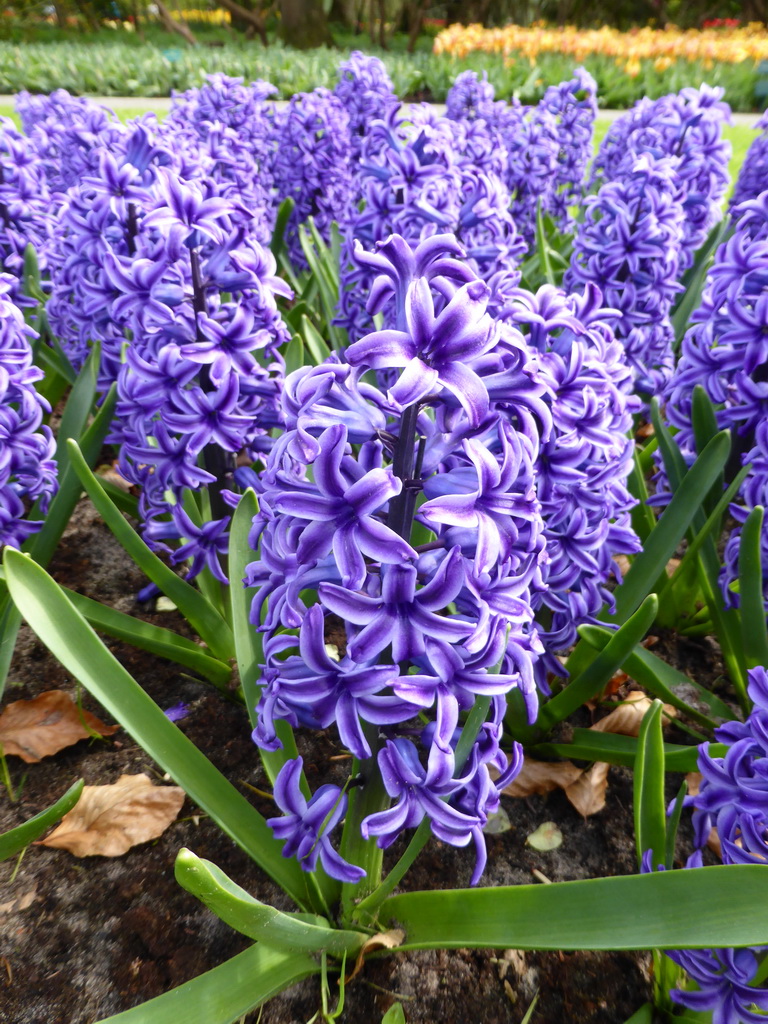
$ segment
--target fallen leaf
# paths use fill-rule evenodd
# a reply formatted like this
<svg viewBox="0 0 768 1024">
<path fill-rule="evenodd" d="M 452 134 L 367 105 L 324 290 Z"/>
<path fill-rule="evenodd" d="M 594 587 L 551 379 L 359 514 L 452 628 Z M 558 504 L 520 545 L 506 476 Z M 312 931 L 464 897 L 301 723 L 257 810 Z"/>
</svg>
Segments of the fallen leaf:
<svg viewBox="0 0 768 1024">
<path fill-rule="evenodd" d="M 489 815 L 486 823 L 483 829 L 484 833 L 492 835 L 502 834 L 512 828 L 509 816 L 502 807 L 499 810 Z"/>
<path fill-rule="evenodd" d="M 67 850 L 78 857 L 93 856 L 120 856 L 136 845 L 159 837 L 177 816 L 185 799 L 184 790 L 178 787 L 155 786 L 145 773 L 135 775 L 122 775 L 116 784 L 101 786 L 85 786 L 78 803 L 62 820 L 59 826 L 38 845 Z"/>
<path fill-rule="evenodd" d="M 685 781 L 687 785 L 686 796 L 693 796 L 698 795 L 703 778 L 702 773 L 698 772 L 690 772 L 685 775 Z"/>
<path fill-rule="evenodd" d="M 525 757 L 522 769 L 512 782 L 501 791 L 506 795 L 514 797 L 525 797 L 544 794 L 559 788 L 565 789 L 579 778 L 583 771 L 569 761 L 561 762 L 541 762 Z"/>
<path fill-rule="evenodd" d="M 132 483 L 122 476 L 116 467 L 116 463 L 106 465 L 102 465 L 96 470 L 96 474 L 99 478 L 107 481 L 126 493 L 131 493 Z"/>
<path fill-rule="evenodd" d="M 602 762 L 596 762 L 573 783 L 565 789 L 565 795 L 577 811 L 586 817 L 596 814 L 605 806 L 609 764 Z"/>
<path fill-rule="evenodd" d="M 553 822 L 544 822 L 534 832 L 527 837 L 526 843 L 538 851 L 543 852 L 549 852 L 561 846 L 563 841 L 563 836 L 557 825 Z"/>
<path fill-rule="evenodd" d="M 375 934 L 366 940 L 359 953 L 353 971 L 345 980 L 346 984 L 351 980 L 361 971 L 365 955 L 371 952 L 382 949 L 394 949 L 401 945 L 405 938 L 405 932 L 400 929 L 392 929 L 385 932 Z"/>
<path fill-rule="evenodd" d="M 36 887 L 22 895 L 6 903 L 0 904 L 0 916 L 12 912 L 19 912 L 25 910 L 34 902 L 37 897 Z"/>
<path fill-rule="evenodd" d="M 0 741 L 5 755 L 18 756 L 28 763 L 34 763 L 96 733 L 102 736 L 110 736 L 118 730 L 120 726 L 107 726 L 96 716 L 78 707 L 68 694 L 60 690 L 51 690 L 31 700 L 19 700 L 8 705 L 0 716 Z"/>
<path fill-rule="evenodd" d="M 612 557 L 618 568 L 622 578 L 626 575 L 631 567 L 631 562 L 627 555 L 623 554 L 617 554 Z"/>
<path fill-rule="evenodd" d="M 653 702 L 652 698 L 642 691 L 637 690 L 629 693 L 621 704 L 620 704 L 604 718 L 591 727 L 592 731 L 597 731 L 638 737 L 642 720 L 646 712 Z M 675 717 L 677 713 L 676 709 L 670 705 L 664 704 L 662 710 L 663 721 Z"/>
</svg>

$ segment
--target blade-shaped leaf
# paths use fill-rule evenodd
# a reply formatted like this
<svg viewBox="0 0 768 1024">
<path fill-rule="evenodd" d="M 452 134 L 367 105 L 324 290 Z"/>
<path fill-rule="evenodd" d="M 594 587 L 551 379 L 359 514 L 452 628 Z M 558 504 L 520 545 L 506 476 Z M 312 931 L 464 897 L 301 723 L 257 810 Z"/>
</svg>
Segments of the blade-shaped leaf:
<svg viewBox="0 0 768 1024">
<path fill-rule="evenodd" d="M 133 560 L 146 574 L 173 602 L 217 657 L 226 660 L 233 655 L 234 640 L 230 627 L 222 617 L 196 589 L 178 576 L 156 556 L 128 523 L 106 494 L 97 478 L 87 466 L 77 445 L 72 440 L 68 446 L 72 465 L 93 503 L 116 538 Z"/>
<path fill-rule="evenodd" d="M 307 903 L 306 879 L 297 862 L 281 857 L 282 844 L 275 840 L 264 819 L 257 811 L 166 716 L 107 649 L 49 575 L 27 557 L 12 549 L 6 549 L 4 557 L 7 583 L 15 604 L 42 641 L 58 659 L 194 801 L 302 907 Z"/>
<path fill-rule="evenodd" d="M 633 779 L 634 787 L 634 814 L 635 834 L 639 866 L 646 851 L 653 851 L 653 868 L 664 864 L 666 851 L 666 808 L 664 796 L 665 767 L 661 712 L 662 702 L 656 699 L 643 717 L 638 740 Z"/>
<path fill-rule="evenodd" d="M 530 748 L 531 755 L 535 757 L 563 757 L 571 760 L 596 761 L 604 761 L 614 764 L 633 768 L 637 750 L 637 738 L 617 734 L 609 734 L 587 729 L 575 728 L 571 742 L 565 743 L 541 743 Z M 693 745 L 664 744 L 666 770 L 686 773 L 697 770 L 698 762 L 698 747 Z M 727 748 L 724 744 L 709 744 L 709 750 L 713 757 L 724 757 Z"/>
<path fill-rule="evenodd" d="M 698 711 L 675 692 L 676 688 L 695 691 L 698 698 L 706 703 L 714 715 L 720 718 L 730 719 L 733 715 L 731 709 L 706 688 L 682 673 L 640 645 L 629 653 L 622 666 L 627 675 L 665 702 L 670 704 L 707 728 L 714 729 L 717 724 L 714 720 Z M 586 625 L 579 628 L 581 637 L 597 649 L 602 650 L 614 635 L 610 630 L 598 626 Z"/>
<path fill-rule="evenodd" d="M 578 676 L 570 681 L 559 694 L 549 700 L 542 708 L 537 723 L 539 727 L 549 731 L 555 723 L 564 720 L 586 701 L 591 699 L 605 687 L 628 655 L 645 635 L 654 620 L 658 606 L 656 595 L 648 595 L 638 610 L 613 635 L 605 647 Z"/>
<path fill-rule="evenodd" d="M 738 562 L 739 570 L 739 606 L 743 646 L 747 667 L 768 666 L 768 636 L 763 588 L 763 572 L 761 547 L 764 513 L 762 506 L 757 506 L 750 511 L 741 531 Z"/>
<path fill-rule="evenodd" d="M 656 526 L 647 538 L 643 550 L 636 556 L 630 569 L 616 593 L 616 611 L 611 620 L 623 623 L 638 607 L 662 573 L 694 518 L 702 503 L 724 466 L 730 451 L 730 435 L 724 430 L 712 440 L 680 482 L 679 486 Z"/>
<path fill-rule="evenodd" d="M 73 808 L 81 796 L 84 784 L 82 779 L 74 784 L 51 806 L 20 825 L 0 835 L 0 861 L 10 858 L 37 839 L 55 823 Z"/>
<path fill-rule="evenodd" d="M 365 933 L 332 928 L 326 919 L 316 916 L 287 914 L 257 900 L 235 883 L 213 863 L 198 857 L 189 849 L 183 849 L 178 853 L 175 863 L 175 876 L 180 885 L 199 899 L 214 913 L 234 929 L 273 948 L 296 952 L 324 952 L 340 956 L 344 954 L 354 955 L 360 950 L 368 937 Z"/>
<path fill-rule="evenodd" d="M 704 948 L 768 944 L 768 918 L 754 910 L 768 902 L 768 865 L 731 865 L 537 885 L 413 892 L 392 896 L 381 906 L 380 925 L 401 927 L 407 932 L 401 950 L 424 948 L 504 948 L 552 950 L 606 950 Z"/>
<path fill-rule="evenodd" d="M 306 954 L 284 953 L 258 943 L 221 965 L 174 989 L 131 1009 L 101 1020 L 96 1024 L 168 1024 L 173 1021 L 188 1024 L 234 1024 L 242 1019 L 247 1013 L 304 978 L 320 972 L 320 964 Z"/>
</svg>

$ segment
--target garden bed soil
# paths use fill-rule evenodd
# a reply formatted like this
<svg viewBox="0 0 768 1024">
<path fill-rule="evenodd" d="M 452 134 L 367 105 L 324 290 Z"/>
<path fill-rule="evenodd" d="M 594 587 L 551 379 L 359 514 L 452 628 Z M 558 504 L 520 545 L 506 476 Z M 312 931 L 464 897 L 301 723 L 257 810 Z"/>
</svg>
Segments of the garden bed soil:
<svg viewBox="0 0 768 1024">
<path fill-rule="evenodd" d="M 221 867 L 235 881 L 263 901 L 290 910 L 290 902 L 233 842 L 187 800 L 178 818 L 158 840 L 137 846 L 121 857 L 77 859 L 68 852 L 33 845 L 21 858 L 0 864 L 0 1023 L 5 1024 L 90 1024 L 168 991 L 225 961 L 249 944 L 176 884 L 172 868 L 177 851 L 184 846 Z M 407 952 L 369 960 L 347 989 L 343 1023 L 376 1024 L 393 1001 L 401 1001 L 408 1024 L 519 1024 L 538 992 L 531 1024 L 622 1024 L 652 994 L 648 953 L 539 953 L 493 950 Z M 488 837 L 489 861 L 482 883 L 488 886 L 577 879 L 632 873 L 635 869 L 631 774 L 611 767 L 606 807 L 584 820 L 560 792 L 524 799 L 502 798 L 512 825 L 510 831 Z M 183 701 L 190 709 L 178 725 L 244 795 L 269 816 L 272 806 L 252 790 L 268 788 L 243 708 L 210 686 L 184 675 L 178 667 L 112 640 L 106 643 L 162 709 Z M 79 777 L 89 785 L 113 784 L 121 775 L 144 772 L 159 782 L 163 774 L 123 730 L 106 740 L 86 740 L 34 765 L 9 758 L 12 782 L 22 793 L 14 803 L 0 792 L 0 833 L 48 807 Z M 69 526 L 51 570 L 61 584 L 137 615 L 135 594 L 145 582 L 85 499 Z M 4 702 L 27 699 L 57 687 L 76 695 L 76 684 L 25 625 L 22 629 Z M 466 886 L 470 881 L 473 853 L 432 841 L 405 880 L 409 889 Z M 249 1024 L 306 1024 L 319 1007 L 319 980 L 309 979 L 245 1018 Z M 341 771 L 334 757 L 344 753 L 334 734 L 326 733 L 300 739 L 312 788 Z M 563 833 L 562 846 L 550 852 L 536 852 L 525 840 L 544 821 L 554 821 Z M 690 669 L 712 664 L 712 653 L 704 644 L 685 643 L 680 659 Z M 174 612 L 144 614 L 148 620 L 183 632 L 183 623 Z M 82 705 L 109 722 L 109 716 L 85 693 Z"/>
</svg>

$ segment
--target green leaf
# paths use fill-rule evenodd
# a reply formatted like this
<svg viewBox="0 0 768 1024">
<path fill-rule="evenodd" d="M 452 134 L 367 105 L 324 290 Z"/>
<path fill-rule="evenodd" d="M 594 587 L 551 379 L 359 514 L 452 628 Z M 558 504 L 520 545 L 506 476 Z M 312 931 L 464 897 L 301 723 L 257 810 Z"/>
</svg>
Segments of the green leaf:
<svg viewBox="0 0 768 1024">
<path fill-rule="evenodd" d="M 653 1006 L 650 1002 L 645 1004 L 636 1011 L 624 1024 L 653 1024 Z"/>
<path fill-rule="evenodd" d="M 666 805 L 664 797 L 665 763 L 662 730 L 662 702 L 656 698 L 643 717 L 638 738 L 633 780 L 634 786 L 634 820 L 638 862 L 639 867 L 646 851 L 653 851 L 653 870 L 665 863 L 666 843 Z"/>
<path fill-rule="evenodd" d="M 556 285 L 555 277 L 550 256 L 550 248 L 544 230 L 544 219 L 541 201 L 540 200 L 537 207 L 536 220 L 536 238 L 538 259 L 541 273 L 548 285 Z"/>
<path fill-rule="evenodd" d="M 331 356 L 331 352 L 326 342 L 308 317 L 305 314 L 301 319 L 301 329 L 307 351 L 316 366 L 322 363 Z"/>
<path fill-rule="evenodd" d="M 630 569 L 616 592 L 616 611 L 611 620 L 622 623 L 637 609 L 665 568 L 725 464 L 730 451 L 730 438 L 727 431 L 721 431 L 709 444 L 683 478 L 656 526 L 647 538 L 643 550 L 636 556 Z"/>
<path fill-rule="evenodd" d="M 303 341 L 301 335 L 296 334 L 288 345 L 284 353 L 285 365 L 285 372 L 286 376 L 305 365 Z"/>
<path fill-rule="evenodd" d="M 577 727 L 573 732 L 572 740 L 567 743 L 542 743 L 531 747 L 530 751 L 534 756 L 546 758 L 559 757 L 590 762 L 601 761 L 628 767 L 634 767 L 637 750 L 637 738 L 607 733 Z M 666 769 L 672 771 L 687 773 L 698 769 L 698 747 L 693 745 L 664 744 Z M 724 744 L 712 744 L 708 745 L 712 756 L 724 756 L 727 748 Z"/>
<path fill-rule="evenodd" d="M 406 1024 L 406 1019 L 401 1003 L 396 1003 L 391 1006 L 382 1019 L 381 1024 Z"/>
<path fill-rule="evenodd" d="M 729 865 L 539 885 L 413 892 L 391 896 L 381 907 L 380 923 L 384 927 L 400 926 L 407 934 L 401 950 L 428 948 L 504 948 L 551 950 L 579 950 L 683 949 L 768 945 L 768 918 L 754 910 L 768 902 L 768 865 Z"/>
<path fill-rule="evenodd" d="M 69 451 L 72 465 L 96 508 L 116 538 L 137 565 L 172 601 L 216 656 L 225 661 L 233 655 L 234 639 L 230 627 L 216 609 L 193 587 L 178 576 L 155 555 L 129 524 L 104 491 L 96 476 L 91 472 L 75 442 L 69 441 Z"/>
<path fill-rule="evenodd" d="M 20 825 L 0 835 L 0 861 L 6 860 L 19 852 L 41 836 L 48 828 L 60 819 L 73 808 L 79 799 L 83 789 L 84 783 L 82 779 L 74 784 L 51 806 Z"/>
<path fill-rule="evenodd" d="M 762 506 L 756 506 L 750 512 L 742 527 L 740 541 L 738 564 L 739 568 L 739 607 L 743 648 L 747 666 L 751 668 L 758 666 L 768 666 L 768 635 L 763 588 L 763 571 L 761 549 L 761 539 L 763 528 L 764 510 Z"/>
<path fill-rule="evenodd" d="M 648 504 L 649 494 L 641 463 L 640 455 L 636 446 L 633 452 L 633 467 L 627 481 L 628 489 L 637 502 L 631 512 L 633 528 L 643 543 L 656 525 L 656 518 L 652 508 Z"/>
<path fill-rule="evenodd" d="M 302 907 L 306 902 L 306 880 L 298 862 L 281 857 L 282 844 L 275 840 L 264 819 L 199 750 L 166 716 L 107 649 L 57 585 L 44 570 L 17 551 L 6 548 L 4 560 L 8 588 L 19 610 L 45 645 L 140 745 L 212 819 Z"/>
<path fill-rule="evenodd" d="M 676 693 L 674 689 L 694 690 L 699 698 L 707 704 L 716 717 L 728 720 L 733 717 L 731 709 L 710 691 L 643 647 L 638 645 L 629 653 L 622 666 L 623 670 L 633 679 L 655 696 L 670 704 L 707 728 L 714 729 L 717 724 L 713 719 L 696 710 L 683 698 Z M 598 650 L 602 650 L 614 635 L 612 631 L 598 626 L 586 625 L 579 628 L 580 636 Z"/>
<path fill-rule="evenodd" d="M 655 619 L 658 605 L 655 595 L 648 595 L 636 612 L 614 633 L 605 647 L 580 674 L 570 681 L 559 693 L 544 704 L 537 721 L 537 726 L 548 731 L 558 722 L 565 720 L 578 708 L 603 690 L 614 674 L 622 665 L 627 656 L 645 635 Z"/>
<path fill-rule="evenodd" d="M 305 954 L 288 954 L 257 943 L 248 949 L 195 979 L 145 1003 L 123 1012 L 101 1020 L 96 1024 L 169 1024 L 175 1022 L 186 1024 L 235 1024 L 249 1012 L 279 993 L 320 970 L 320 964 Z"/>
<path fill-rule="evenodd" d="M 368 937 L 366 933 L 333 929 L 325 918 L 314 915 L 287 914 L 263 903 L 247 893 L 214 864 L 198 857 L 189 849 L 182 849 L 177 856 L 175 864 L 175 876 L 180 885 L 200 900 L 214 913 L 232 928 L 273 948 L 296 952 L 326 952 L 337 956 L 357 954 Z"/>
<path fill-rule="evenodd" d="M 95 629 L 115 638 L 124 640 L 138 648 L 168 659 L 193 671 L 221 688 L 227 688 L 233 672 L 229 665 L 212 657 L 196 643 L 172 631 L 135 618 L 62 586 L 63 591 L 75 607 Z"/>
<path fill-rule="evenodd" d="M 680 344 L 689 324 L 692 313 L 698 307 L 707 273 L 714 253 L 728 231 L 733 229 L 727 216 L 713 229 L 705 243 L 697 252 L 694 264 L 687 273 L 684 280 L 684 289 L 672 314 L 671 319 L 677 347 Z"/>
</svg>

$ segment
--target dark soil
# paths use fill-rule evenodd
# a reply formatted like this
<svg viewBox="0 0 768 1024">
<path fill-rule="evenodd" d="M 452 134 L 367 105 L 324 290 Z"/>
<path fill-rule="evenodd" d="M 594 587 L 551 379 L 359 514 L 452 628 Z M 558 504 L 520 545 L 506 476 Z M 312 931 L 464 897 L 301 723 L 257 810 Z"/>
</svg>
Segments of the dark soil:
<svg viewBox="0 0 768 1024">
<path fill-rule="evenodd" d="M 290 910 L 290 903 L 231 840 L 187 801 L 178 819 L 159 840 L 138 846 L 122 857 L 77 859 L 66 852 L 34 846 L 21 859 L 0 864 L 0 1023 L 5 1024 L 88 1024 L 153 998 L 217 965 L 245 948 L 249 941 L 231 930 L 175 883 L 172 863 L 184 845 L 220 866 L 234 880 L 262 900 Z M 540 995 L 531 1024 L 621 1024 L 651 996 L 649 954 L 543 953 L 491 950 L 460 950 L 401 954 L 370 960 L 347 990 L 343 1020 L 349 1024 L 377 1024 L 388 1007 L 399 998 L 409 1024 L 519 1024 L 537 991 Z M 503 798 L 512 830 L 488 837 L 489 861 L 483 885 L 502 885 L 626 874 L 634 872 L 631 773 L 611 768 L 607 807 L 585 821 L 560 793 L 523 800 Z M 179 726 L 251 801 L 261 802 L 249 787 L 267 787 L 243 709 L 210 686 L 185 676 L 178 668 L 117 642 L 107 641 L 115 654 L 162 708 L 185 701 L 191 708 Z M 0 795 L 0 832 L 14 826 L 53 803 L 77 777 L 92 785 L 114 783 L 121 774 L 144 772 L 159 780 L 162 773 L 126 734 L 119 732 L 109 740 L 85 741 L 31 766 L 9 758 L 13 785 L 22 792 L 16 803 Z M 51 570 L 60 583 L 137 615 L 134 595 L 144 582 L 90 506 L 82 502 Z M 5 701 L 28 699 L 54 687 L 76 693 L 76 684 L 25 626 L 21 633 Z M 432 841 L 405 880 L 414 889 L 468 885 L 473 854 Z M 319 981 L 311 978 L 248 1017 L 249 1024 L 305 1024 L 319 1007 Z M 342 752 L 333 735 L 303 739 L 305 760 L 313 786 L 333 773 L 331 757 Z M 544 821 L 555 821 L 565 837 L 560 849 L 541 854 L 526 844 L 526 838 Z M 181 631 L 184 626 L 173 612 L 147 615 L 149 620 Z M 102 709 L 85 694 L 83 705 L 109 721 Z M 701 664 L 711 661 L 711 651 L 698 647 Z"/>
</svg>

